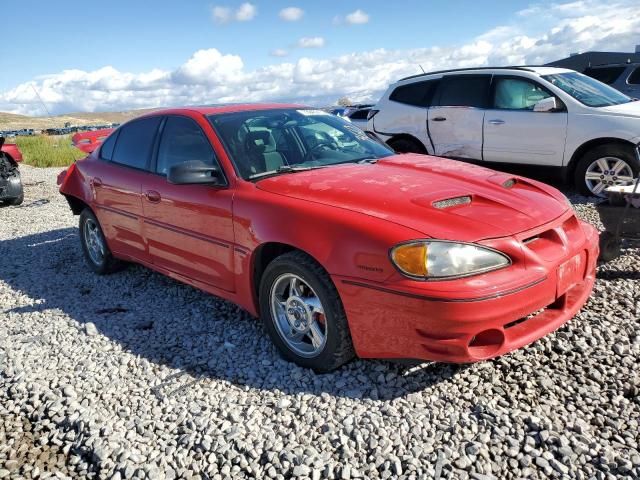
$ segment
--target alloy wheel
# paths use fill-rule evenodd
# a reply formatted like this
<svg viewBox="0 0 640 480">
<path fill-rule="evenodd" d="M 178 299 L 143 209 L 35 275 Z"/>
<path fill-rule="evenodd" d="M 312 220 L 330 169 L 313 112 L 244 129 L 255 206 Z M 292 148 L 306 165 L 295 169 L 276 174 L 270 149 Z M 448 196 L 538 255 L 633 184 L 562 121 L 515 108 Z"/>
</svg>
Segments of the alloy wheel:
<svg viewBox="0 0 640 480">
<path fill-rule="evenodd" d="M 602 157 L 592 162 L 587 169 L 585 175 L 585 182 L 589 190 L 595 195 L 603 197 L 605 189 L 610 186 L 619 185 L 628 185 L 632 183 L 633 179 L 633 172 L 631 167 L 625 160 L 615 157 Z"/>
<path fill-rule="evenodd" d="M 274 282 L 270 291 L 271 314 L 278 333 L 290 349 L 299 355 L 308 358 L 314 357 L 320 354 L 326 345 L 328 329 L 324 308 L 318 296 L 308 283 L 295 274 L 287 273 L 278 277 Z"/>
<path fill-rule="evenodd" d="M 97 265 L 101 265 L 104 259 L 106 249 L 103 236 L 99 229 L 98 225 L 89 217 L 85 222 L 83 232 L 85 243 L 91 260 Z"/>
</svg>

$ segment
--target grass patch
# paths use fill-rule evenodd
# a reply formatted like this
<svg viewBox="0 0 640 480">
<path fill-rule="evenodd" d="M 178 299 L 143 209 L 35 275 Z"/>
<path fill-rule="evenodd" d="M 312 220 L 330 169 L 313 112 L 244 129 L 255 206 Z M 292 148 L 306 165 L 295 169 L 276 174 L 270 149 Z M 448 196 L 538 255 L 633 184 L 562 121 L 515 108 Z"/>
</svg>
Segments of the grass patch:
<svg viewBox="0 0 640 480">
<path fill-rule="evenodd" d="M 87 155 L 71 145 L 70 135 L 56 136 L 36 135 L 34 136 L 20 136 L 16 137 L 16 142 L 22 153 L 24 163 L 37 167 L 59 167 L 71 165 L 74 161 L 85 157 Z"/>
</svg>

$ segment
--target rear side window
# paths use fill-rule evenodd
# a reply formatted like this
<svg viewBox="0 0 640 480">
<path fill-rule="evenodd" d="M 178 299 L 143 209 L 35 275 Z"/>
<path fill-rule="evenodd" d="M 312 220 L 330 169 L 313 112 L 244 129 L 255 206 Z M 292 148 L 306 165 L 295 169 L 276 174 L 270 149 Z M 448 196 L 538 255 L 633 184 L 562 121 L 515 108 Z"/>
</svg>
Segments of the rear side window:
<svg viewBox="0 0 640 480">
<path fill-rule="evenodd" d="M 589 68 L 585 70 L 584 74 L 595 79 L 607 84 L 611 84 L 615 82 L 625 70 L 627 66 L 617 66 L 613 67 Z"/>
<path fill-rule="evenodd" d="M 368 116 L 370 109 L 362 109 L 355 112 L 349 116 L 349 118 L 357 120 L 366 120 Z"/>
<path fill-rule="evenodd" d="M 437 103 L 440 106 L 461 106 L 481 108 L 486 108 L 491 76 L 487 75 L 461 75 L 446 77 L 442 80 L 438 94 Z"/>
<path fill-rule="evenodd" d="M 105 140 L 102 144 L 100 151 L 100 158 L 111 161 L 112 159 L 113 152 L 117 137 L 118 137 L 119 131 L 116 131 Z"/>
<path fill-rule="evenodd" d="M 420 107 L 427 107 L 431 105 L 431 99 L 439 81 L 440 80 L 430 80 L 428 81 L 416 82 L 400 86 L 393 91 L 389 97 L 390 100 L 397 102 Z"/>
<path fill-rule="evenodd" d="M 162 117 L 156 116 L 135 120 L 121 127 L 112 157 L 113 162 L 140 169 L 146 169 L 150 157 L 156 132 Z"/>
<path fill-rule="evenodd" d="M 163 175 L 167 174 L 172 165 L 188 161 L 199 160 L 208 165 L 214 165 L 214 151 L 201 128 L 192 120 L 185 117 L 173 116 L 168 118 L 163 129 L 162 136 L 158 151 L 156 172 Z"/>
<path fill-rule="evenodd" d="M 630 84 L 636 85 L 640 84 L 640 66 L 635 68 L 635 69 L 632 73 L 627 80 L 627 83 Z"/>
</svg>

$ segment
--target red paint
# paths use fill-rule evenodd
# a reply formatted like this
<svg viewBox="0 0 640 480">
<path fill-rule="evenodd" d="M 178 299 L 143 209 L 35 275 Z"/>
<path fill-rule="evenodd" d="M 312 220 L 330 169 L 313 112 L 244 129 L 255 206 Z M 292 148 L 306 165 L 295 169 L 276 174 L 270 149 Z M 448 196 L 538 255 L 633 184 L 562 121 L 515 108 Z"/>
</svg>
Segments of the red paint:
<svg viewBox="0 0 640 480">
<path fill-rule="evenodd" d="M 23 158 L 21 152 L 16 144 L 10 144 L 4 143 L 0 149 L 4 153 L 8 155 L 17 163 L 22 162 Z"/>
<path fill-rule="evenodd" d="M 79 132 L 73 135 L 71 139 L 74 146 L 84 152 L 89 153 L 93 152 L 114 129 L 110 128 L 108 129 L 103 129 L 83 132 Z"/>
<path fill-rule="evenodd" d="M 346 312 L 357 354 L 362 357 L 412 358 L 465 363 L 497 356 L 533 341 L 565 324 L 585 302 L 592 289 L 598 249 L 596 229 L 578 220 L 560 192 L 542 183 L 458 162 L 428 156 L 398 155 L 370 164 L 352 164 L 268 178 L 252 183 L 238 177 L 220 142 L 204 115 L 241 110 L 292 107 L 288 104 L 235 106 L 168 110 L 148 115 L 177 114 L 189 116 L 200 124 L 213 145 L 229 184 L 226 188 L 169 185 L 163 177 L 99 161 L 95 152 L 75 164 L 60 180 L 62 194 L 83 200 L 97 215 L 114 255 L 146 266 L 236 303 L 256 316 L 258 308 L 254 284 L 254 263 L 261 246 L 271 242 L 283 243 L 308 253 L 327 270 L 338 290 Z M 431 238 L 476 242 L 508 254 L 513 265 L 488 273 L 454 280 L 421 282 L 402 277 L 389 261 L 389 249 L 402 241 Z M 461 195 L 472 195 L 472 204 L 437 210 L 432 202 Z M 547 306 L 543 313 L 517 324 L 512 323 Z M 504 181 L 515 178 L 517 183 L 510 189 L 503 187 Z"/>
</svg>

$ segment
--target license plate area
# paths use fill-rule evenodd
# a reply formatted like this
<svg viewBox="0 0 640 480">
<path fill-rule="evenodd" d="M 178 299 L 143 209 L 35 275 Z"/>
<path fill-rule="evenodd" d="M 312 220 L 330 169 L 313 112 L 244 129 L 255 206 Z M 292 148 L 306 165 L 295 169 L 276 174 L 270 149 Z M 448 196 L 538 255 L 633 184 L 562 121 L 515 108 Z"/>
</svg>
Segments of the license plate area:
<svg viewBox="0 0 640 480">
<path fill-rule="evenodd" d="M 584 252 L 581 253 L 562 263 L 557 270 L 557 282 L 556 297 L 559 297 L 566 293 L 569 289 L 584 279 L 585 259 L 586 257 Z"/>
</svg>

